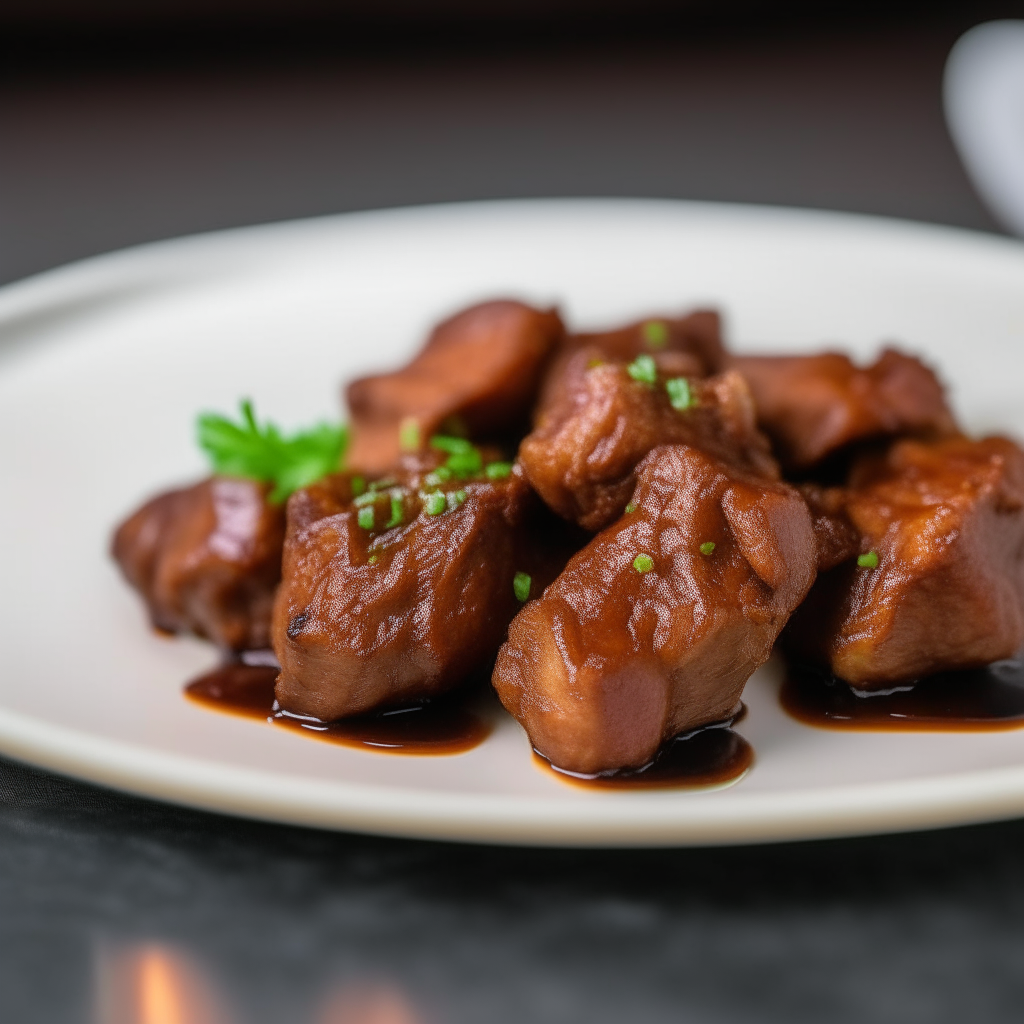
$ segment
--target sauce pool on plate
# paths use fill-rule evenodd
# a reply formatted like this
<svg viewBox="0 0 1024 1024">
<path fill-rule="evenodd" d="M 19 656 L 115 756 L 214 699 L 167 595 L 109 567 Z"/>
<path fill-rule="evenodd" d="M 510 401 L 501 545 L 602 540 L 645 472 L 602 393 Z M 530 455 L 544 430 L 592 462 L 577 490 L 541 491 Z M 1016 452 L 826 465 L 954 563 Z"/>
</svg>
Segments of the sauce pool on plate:
<svg viewBox="0 0 1024 1024">
<path fill-rule="evenodd" d="M 780 694 L 782 706 L 795 719 L 809 725 L 831 729 L 917 731 L 997 731 L 1024 727 L 1024 661 L 1013 659 L 997 662 L 979 669 L 942 673 L 920 680 L 915 685 L 872 694 L 855 690 L 826 671 L 799 665 L 789 666 Z"/>
<path fill-rule="evenodd" d="M 397 708 L 329 723 L 312 718 L 289 715 L 278 708 L 274 695 L 274 683 L 279 670 L 276 666 L 231 662 L 198 678 L 185 687 L 185 696 L 196 703 L 214 710 L 266 721 L 313 738 L 354 748 L 408 755 L 451 755 L 465 752 L 479 745 L 492 732 L 489 722 L 468 705 L 467 696 L 459 695 L 427 703 Z"/>
</svg>

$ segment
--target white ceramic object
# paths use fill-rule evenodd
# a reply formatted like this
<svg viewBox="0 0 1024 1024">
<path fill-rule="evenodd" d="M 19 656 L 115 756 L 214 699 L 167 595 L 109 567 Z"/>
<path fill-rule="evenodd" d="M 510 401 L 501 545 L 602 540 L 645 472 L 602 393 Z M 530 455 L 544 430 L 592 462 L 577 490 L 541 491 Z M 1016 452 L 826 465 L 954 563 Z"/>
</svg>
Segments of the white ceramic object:
<svg viewBox="0 0 1024 1024">
<path fill-rule="evenodd" d="M 590 792 L 562 782 L 534 766 L 524 733 L 507 717 L 481 747 L 456 757 L 412 758 L 335 747 L 256 722 L 206 711 L 182 699 L 181 684 L 216 661 L 213 650 L 195 639 L 162 639 L 148 630 L 139 600 L 122 582 L 106 551 L 111 527 L 149 493 L 205 472 L 191 433 L 199 409 L 233 410 L 242 394 L 255 397 L 258 410 L 290 427 L 338 414 L 339 384 L 353 375 L 402 362 L 436 319 L 469 302 L 501 294 L 560 304 L 573 325 L 596 326 L 711 302 L 721 307 L 737 350 L 804 350 L 839 341 L 866 358 L 885 340 L 895 339 L 940 367 L 958 411 L 972 430 L 1004 429 L 1024 436 L 1024 245 L 947 229 L 833 214 L 651 201 L 542 201 L 460 205 L 363 214 L 249 229 L 149 246 L 54 271 L 0 291 L 0 436 L 3 440 L 0 752 L 54 770 L 151 797 L 283 822 L 420 837 L 536 844 L 623 845 L 751 842 L 949 825 L 1024 814 L 1024 733 L 843 733 L 800 726 L 779 710 L 776 668 L 762 670 L 746 688 L 749 716 L 738 728 L 757 750 L 755 767 L 736 786 L 714 791 Z"/>
<path fill-rule="evenodd" d="M 1009 229 L 1024 236 L 1024 21 L 996 21 L 980 25 L 967 32 L 955 45 L 947 62 L 944 87 L 947 122 L 961 157 L 977 189 L 996 217 Z"/>
</svg>

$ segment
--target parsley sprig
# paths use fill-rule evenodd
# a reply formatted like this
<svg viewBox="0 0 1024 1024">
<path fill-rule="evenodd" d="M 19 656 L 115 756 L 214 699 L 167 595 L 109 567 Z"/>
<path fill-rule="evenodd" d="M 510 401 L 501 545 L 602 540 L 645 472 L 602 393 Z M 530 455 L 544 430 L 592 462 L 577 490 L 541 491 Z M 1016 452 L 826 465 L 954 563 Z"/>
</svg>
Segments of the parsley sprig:
<svg viewBox="0 0 1024 1024">
<path fill-rule="evenodd" d="M 274 487 L 268 499 L 274 503 L 284 502 L 291 493 L 340 468 L 349 438 L 347 426 L 323 423 L 286 437 L 273 423 L 257 424 L 251 400 L 241 401 L 241 424 L 215 413 L 202 413 L 197 420 L 198 443 L 207 454 L 215 473 L 273 483 Z"/>
</svg>

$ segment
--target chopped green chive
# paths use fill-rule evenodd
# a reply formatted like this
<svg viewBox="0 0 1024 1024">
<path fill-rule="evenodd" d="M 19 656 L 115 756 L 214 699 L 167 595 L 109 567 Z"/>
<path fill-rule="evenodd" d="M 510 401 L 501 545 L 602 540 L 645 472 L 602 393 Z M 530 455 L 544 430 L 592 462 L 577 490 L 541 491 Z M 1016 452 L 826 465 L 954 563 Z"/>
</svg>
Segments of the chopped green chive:
<svg viewBox="0 0 1024 1024">
<path fill-rule="evenodd" d="M 512 464 L 507 462 L 493 462 L 486 466 L 485 475 L 492 480 L 498 480 L 507 478 L 512 473 Z"/>
<path fill-rule="evenodd" d="M 357 495 L 353 500 L 353 504 L 357 507 L 362 507 L 366 505 L 371 504 L 376 500 L 377 496 L 376 492 L 368 492 Z"/>
<path fill-rule="evenodd" d="M 522 572 L 517 572 L 514 577 L 513 582 L 513 587 L 516 598 L 522 603 L 529 599 L 532 580 L 529 574 Z"/>
<path fill-rule="evenodd" d="M 655 348 L 662 348 L 667 344 L 668 338 L 668 329 L 666 323 L 659 321 L 649 321 L 644 324 L 642 328 L 645 340 L 650 347 Z"/>
<path fill-rule="evenodd" d="M 365 507 L 360 508 L 357 515 L 357 522 L 360 527 L 367 530 L 373 530 L 375 523 L 374 507 L 370 505 Z"/>
<path fill-rule="evenodd" d="M 665 385 L 672 407 L 679 411 L 685 411 L 695 404 L 689 381 L 685 378 L 681 377 L 667 380 Z"/>
<path fill-rule="evenodd" d="M 450 492 L 447 496 L 447 504 L 449 509 L 453 510 L 457 508 L 466 501 L 467 495 L 465 490 L 459 490 L 454 492 Z"/>
<path fill-rule="evenodd" d="M 478 449 L 465 439 L 441 435 L 435 435 L 430 440 L 431 447 L 447 452 L 449 456 L 445 464 L 446 468 L 459 479 L 465 479 L 479 474 L 483 468 L 482 458 Z"/>
<path fill-rule="evenodd" d="M 630 502 L 625 508 L 625 512 L 628 514 L 635 512 L 637 508 L 637 506 L 634 502 Z"/>
<path fill-rule="evenodd" d="M 879 557 L 876 551 L 872 550 L 866 553 L 859 555 L 857 559 L 857 567 L 873 569 L 877 567 L 879 563 Z"/>
<path fill-rule="evenodd" d="M 379 559 L 378 555 L 374 554 L 369 557 L 368 562 L 369 565 L 375 565 Z"/>
<path fill-rule="evenodd" d="M 640 554 L 633 560 L 633 566 L 640 574 L 645 573 L 653 569 L 654 564 L 652 558 L 646 554 Z"/>
<path fill-rule="evenodd" d="M 389 521 L 385 524 L 385 528 L 392 528 L 401 524 L 404 516 L 404 505 L 402 495 L 393 493 L 390 497 L 391 501 L 391 515 Z"/>
<path fill-rule="evenodd" d="M 705 556 L 710 556 L 714 551 L 717 545 L 712 541 L 708 541 L 700 544 L 699 549 L 700 553 Z"/>
<path fill-rule="evenodd" d="M 424 482 L 429 486 L 436 487 L 450 478 L 452 474 L 450 469 L 445 466 L 441 466 L 430 473 L 424 478 Z"/>
<path fill-rule="evenodd" d="M 371 492 L 377 492 L 393 486 L 398 482 L 393 478 L 390 477 L 370 482 L 367 489 Z"/>
<path fill-rule="evenodd" d="M 449 454 L 464 454 L 472 450 L 473 446 L 466 438 L 441 435 L 433 435 L 430 440 L 431 447 L 445 452 Z"/>
<path fill-rule="evenodd" d="M 364 493 L 366 489 L 366 483 L 364 478 L 359 475 L 351 477 L 350 484 L 352 493 L 354 497 L 358 497 Z"/>
<path fill-rule="evenodd" d="M 417 451 L 421 446 L 421 437 L 419 423 L 415 417 L 406 417 L 401 421 L 399 429 L 399 441 L 400 447 L 403 451 L 410 452 Z"/>
<path fill-rule="evenodd" d="M 640 354 L 626 369 L 630 377 L 639 382 L 654 385 L 657 378 L 657 368 L 653 358 L 646 354 Z"/>
<path fill-rule="evenodd" d="M 445 495 L 439 491 L 436 491 L 427 495 L 424 501 L 424 509 L 428 515 L 435 516 L 444 512 L 447 504 Z"/>
</svg>

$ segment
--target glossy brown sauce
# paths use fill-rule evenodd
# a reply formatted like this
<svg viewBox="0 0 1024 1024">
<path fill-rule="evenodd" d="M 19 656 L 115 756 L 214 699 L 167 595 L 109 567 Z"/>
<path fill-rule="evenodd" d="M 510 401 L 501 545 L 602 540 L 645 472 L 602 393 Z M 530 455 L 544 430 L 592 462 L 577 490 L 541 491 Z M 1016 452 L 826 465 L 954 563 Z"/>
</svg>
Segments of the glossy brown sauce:
<svg viewBox="0 0 1024 1024">
<path fill-rule="evenodd" d="M 941 731 L 983 731 L 1006 730 L 1024 727 L 1024 662 L 1015 659 L 998 662 L 980 669 L 938 674 L 921 680 L 912 687 L 875 695 L 855 690 L 826 671 L 802 666 L 789 666 L 780 694 L 782 706 L 790 715 L 803 723 L 824 728 L 858 730 Z"/>
<path fill-rule="evenodd" d="M 568 772 L 556 767 L 535 750 L 534 757 L 537 764 L 563 781 L 591 789 L 616 790 L 695 788 L 723 785 L 737 780 L 748 771 L 755 758 L 751 745 L 730 727 L 747 713 L 744 706 L 733 719 L 675 738 L 664 745 L 652 763 L 640 770 L 587 775 Z"/>
<path fill-rule="evenodd" d="M 468 696 L 460 695 L 431 702 L 328 723 L 313 718 L 288 715 L 277 706 L 274 694 L 274 684 L 278 671 L 277 667 L 231 662 L 194 680 L 185 687 L 185 696 L 206 708 L 262 720 L 317 739 L 356 748 L 407 755 L 450 755 L 465 752 L 479 745 L 491 733 L 491 723 L 472 707 Z"/>
</svg>

